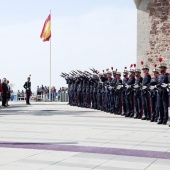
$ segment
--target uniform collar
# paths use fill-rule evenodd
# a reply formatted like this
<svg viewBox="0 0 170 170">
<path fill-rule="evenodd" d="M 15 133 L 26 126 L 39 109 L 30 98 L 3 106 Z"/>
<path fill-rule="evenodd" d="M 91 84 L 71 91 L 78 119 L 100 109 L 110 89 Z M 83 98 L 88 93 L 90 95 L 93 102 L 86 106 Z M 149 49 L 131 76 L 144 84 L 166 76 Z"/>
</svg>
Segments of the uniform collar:
<svg viewBox="0 0 170 170">
<path fill-rule="evenodd" d="M 151 74 L 147 73 L 144 75 L 147 76 Z"/>
<path fill-rule="evenodd" d="M 136 76 L 136 78 L 141 78 L 141 76 Z"/>
<path fill-rule="evenodd" d="M 169 73 L 164 72 L 162 73 L 160 74 L 162 75 L 167 75 Z"/>
<path fill-rule="evenodd" d="M 131 76 L 128 78 L 135 78 L 135 76 Z"/>
</svg>

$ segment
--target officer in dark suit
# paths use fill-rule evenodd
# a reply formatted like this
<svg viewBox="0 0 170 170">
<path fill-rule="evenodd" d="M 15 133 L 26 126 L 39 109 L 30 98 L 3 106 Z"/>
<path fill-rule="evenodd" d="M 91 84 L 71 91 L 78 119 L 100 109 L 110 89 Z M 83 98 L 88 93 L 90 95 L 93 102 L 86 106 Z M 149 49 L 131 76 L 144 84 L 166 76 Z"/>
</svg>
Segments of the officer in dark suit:
<svg viewBox="0 0 170 170">
<path fill-rule="evenodd" d="M 116 81 L 117 79 L 116 84 L 116 89 L 114 93 L 115 97 L 115 103 L 114 101 L 115 105 L 115 112 L 114 110 L 115 114 L 116 114 L 120 115 L 122 112 L 122 103 L 121 90 L 122 86 L 121 73 L 120 72 L 116 72 Z"/>
<path fill-rule="evenodd" d="M 151 108 L 152 112 L 151 113 L 151 122 L 157 122 L 159 114 L 159 110 L 157 102 L 157 91 L 156 86 L 158 83 L 159 69 L 156 69 L 156 66 L 154 70 L 153 69 L 154 76 L 151 80 L 150 85 L 149 83 L 150 87 L 150 94 Z"/>
<path fill-rule="evenodd" d="M 169 74 L 166 71 L 167 67 L 165 63 L 160 63 L 160 75 L 158 77 L 158 82 L 157 86 L 158 90 L 157 97 L 157 102 L 159 110 L 159 119 L 158 124 L 167 124 L 168 118 L 168 91 L 167 93 L 168 78 Z"/>
<path fill-rule="evenodd" d="M 69 101 L 69 105 L 71 105 L 71 100 L 72 102 L 71 95 L 71 81 L 70 76 L 66 76 L 65 78 L 66 82 L 68 85 L 68 93 Z"/>
<path fill-rule="evenodd" d="M 27 82 L 26 81 L 23 87 L 26 89 L 26 104 L 29 104 L 30 106 L 30 103 L 29 99 L 30 101 L 31 91 L 31 86 L 30 77 L 28 77 Z"/>
<path fill-rule="evenodd" d="M 107 71 L 107 80 L 105 84 L 106 84 L 105 89 L 105 110 L 106 112 L 110 112 L 110 107 L 111 99 L 110 96 L 111 98 L 110 92 L 112 89 L 111 85 L 112 77 L 112 72 L 111 71 Z"/>
<path fill-rule="evenodd" d="M 135 79 L 134 92 L 134 96 L 135 106 L 136 110 L 134 118 L 138 119 L 136 118 L 140 119 L 142 115 L 142 103 L 141 90 L 141 86 L 143 79 L 141 76 L 141 70 L 139 69 L 135 69 L 135 74 L 136 78 Z"/>
<path fill-rule="evenodd" d="M 99 80 L 97 86 L 97 110 L 102 110 L 102 88 L 103 84 L 102 79 L 103 74 L 101 72 L 99 75 Z"/>
<path fill-rule="evenodd" d="M 99 81 L 98 77 L 94 74 L 93 81 L 93 108 L 96 109 L 97 109 L 97 93 L 98 81 Z"/>
<path fill-rule="evenodd" d="M 126 99 L 126 103 L 127 111 L 125 117 L 132 117 L 134 116 L 134 112 L 133 103 L 134 103 L 133 100 L 134 96 L 133 95 L 133 86 L 135 82 L 135 71 L 131 66 L 130 72 L 129 70 L 130 74 L 130 75 L 126 85 L 126 89 L 125 93 Z"/>
<path fill-rule="evenodd" d="M 127 111 L 126 102 L 125 89 L 125 85 L 126 85 L 129 78 L 128 77 L 128 71 L 126 66 L 125 69 L 123 73 L 123 78 L 124 76 L 122 83 L 123 86 L 122 91 L 122 99 L 123 111 L 122 116 L 126 115 Z"/>
<path fill-rule="evenodd" d="M 116 87 L 117 80 L 116 75 L 117 69 L 115 70 L 114 71 L 112 66 L 112 69 L 113 77 L 111 81 L 111 85 L 113 88 L 109 91 L 110 99 L 110 113 L 115 113 L 115 103 L 117 99 L 116 98 L 116 94 L 115 96 L 116 91 L 115 87 Z"/>
<path fill-rule="evenodd" d="M 107 81 L 107 74 L 106 71 L 105 73 L 103 69 L 103 76 L 101 77 L 102 87 L 101 91 L 102 95 L 102 104 L 101 109 L 102 111 L 105 110 L 105 84 Z"/>
<path fill-rule="evenodd" d="M 150 104 L 150 100 L 148 90 L 148 86 L 151 80 L 151 77 L 149 73 L 149 66 L 145 65 L 144 65 L 142 69 L 144 74 L 144 77 L 142 83 L 143 87 L 142 88 L 142 100 L 144 115 L 142 118 L 142 120 L 149 120 L 151 119 L 151 115 L 150 110 L 151 112 Z"/>
<path fill-rule="evenodd" d="M 2 106 L 7 107 L 6 105 L 7 97 L 8 89 L 7 85 L 6 78 L 3 79 L 2 88 L 2 92 L 3 90 L 2 95 Z"/>
<path fill-rule="evenodd" d="M 82 99 L 82 95 L 83 83 L 82 79 L 79 77 L 78 76 L 77 84 L 77 88 L 78 102 L 78 107 L 82 107 L 83 106 Z"/>
</svg>

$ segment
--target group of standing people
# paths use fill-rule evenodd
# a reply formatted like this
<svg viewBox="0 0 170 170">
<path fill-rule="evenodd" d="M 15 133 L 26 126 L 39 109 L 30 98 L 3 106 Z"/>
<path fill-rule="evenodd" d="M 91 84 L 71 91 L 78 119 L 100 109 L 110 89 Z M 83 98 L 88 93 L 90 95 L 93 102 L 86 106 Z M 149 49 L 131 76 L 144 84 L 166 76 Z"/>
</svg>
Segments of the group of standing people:
<svg viewBox="0 0 170 170">
<path fill-rule="evenodd" d="M 50 96 L 49 95 L 50 90 L 49 87 L 45 86 L 42 85 L 41 87 L 37 86 L 37 92 L 36 92 L 38 96 L 41 96 L 41 99 L 45 101 L 48 100 L 49 100 Z M 51 89 L 51 100 L 54 101 L 55 101 L 56 96 L 57 92 L 56 93 L 56 88 L 53 86 Z"/>
<path fill-rule="evenodd" d="M 5 78 L 3 78 L 1 82 L 1 78 L 0 81 L 0 93 L 2 97 L 2 107 L 8 107 L 9 106 L 8 101 L 9 101 L 11 96 L 12 90 L 9 84 L 9 80 L 8 80 Z"/>
<path fill-rule="evenodd" d="M 130 66 L 130 70 L 124 69 L 123 75 L 123 79 L 121 79 L 121 73 L 116 70 L 114 71 L 112 67 L 112 71 L 107 70 L 107 72 L 99 73 L 96 69 L 92 74 L 88 72 L 76 72 L 70 75 L 65 73 L 61 76 L 66 79 L 68 85 L 69 105 L 75 106 L 91 108 L 120 115 L 127 117 L 132 117 L 136 119 L 148 120 L 152 122 L 157 122 L 157 124 L 167 124 L 168 118 L 168 110 L 170 90 L 169 91 L 170 79 L 170 74 L 166 73 L 167 67 L 166 63 L 160 63 L 159 67 L 158 69 L 156 64 L 152 72 L 153 76 L 152 78 L 149 72 L 149 66 L 141 62 L 142 66 L 142 69 L 137 69 L 135 64 Z M 142 73 L 143 71 L 143 77 L 141 73 Z"/>
</svg>

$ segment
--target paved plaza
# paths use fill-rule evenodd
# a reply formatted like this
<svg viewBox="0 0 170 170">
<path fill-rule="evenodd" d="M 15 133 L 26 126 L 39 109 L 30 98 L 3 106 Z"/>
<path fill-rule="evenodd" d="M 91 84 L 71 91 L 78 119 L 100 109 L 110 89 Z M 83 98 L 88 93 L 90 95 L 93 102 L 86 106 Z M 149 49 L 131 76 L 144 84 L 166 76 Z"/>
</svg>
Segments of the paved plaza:
<svg viewBox="0 0 170 170">
<path fill-rule="evenodd" d="M 32 103 L 32 105 L 26 105 L 22 102 L 11 102 L 9 108 L 1 108 L 0 113 L 0 170 L 83 170 L 89 170 L 93 169 L 98 170 L 170 170 L 170 128 L 166 125 L 158 125 L 155 123 L 151 123 L 148 121 L 137 120 L 90 109 L 72 107 L 64 103 L 54 102 L 56 103 Z"/>
</svg>

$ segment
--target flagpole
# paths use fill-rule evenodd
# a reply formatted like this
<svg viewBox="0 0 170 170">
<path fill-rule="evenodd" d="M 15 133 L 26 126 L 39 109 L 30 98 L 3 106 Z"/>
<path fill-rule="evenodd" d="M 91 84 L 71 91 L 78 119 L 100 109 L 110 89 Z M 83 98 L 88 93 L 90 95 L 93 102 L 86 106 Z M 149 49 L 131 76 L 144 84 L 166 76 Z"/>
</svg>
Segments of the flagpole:
<svg viewBox="0 0 170 170">
<path fill-rule="evenodd" d="M 50 38 L 50 81 L 49 94 L 49 101 L 51 102 L 52 101 L 51 98 L 51 36 Z M 51 29 L 51 20 L 50 22 L 50 31 Z M 50 11 L 50 18 L 51 16 L 51 9 Z"/>
</svg>

